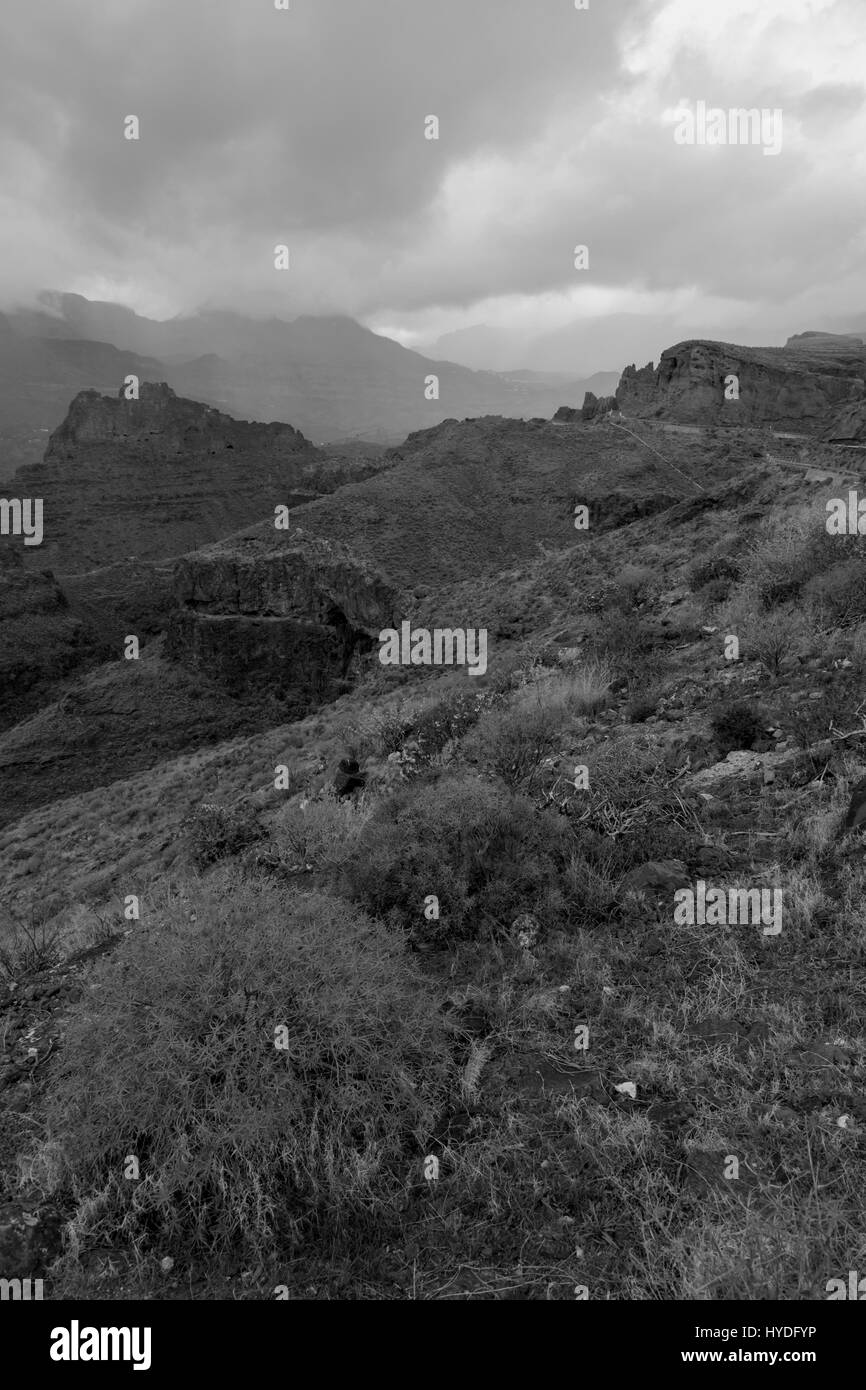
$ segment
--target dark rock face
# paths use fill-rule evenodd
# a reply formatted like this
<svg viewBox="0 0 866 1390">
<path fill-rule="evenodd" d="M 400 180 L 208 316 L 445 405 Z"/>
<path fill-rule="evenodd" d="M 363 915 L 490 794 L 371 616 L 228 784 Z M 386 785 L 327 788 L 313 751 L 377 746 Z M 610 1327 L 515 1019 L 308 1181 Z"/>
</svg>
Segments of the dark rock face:
<svg viewBox="0 0 866 1390">
<path fill-rule="evenodd" d="M 821 433 L 840 409 L 866 398 L 866 348 L 856 340 L 846 340 L 830 349 L 825 342 L 826 335 L 814 335 L 779 348 L 753 348 L 702 340 L 682 342 L 664 351 L 656 369 L 651 362 L 639 370 L 630 365 L 624 371 L 615 396 L 622 413 L 636 417 L 659 417 L 684 424 L 773 426 L 808 433 Z M 725 382 L 730 375 L 738 378 L 739 400 L 725 400 Z"/>
<path fill-rule="evenodd" d="M 139 400 L 126 400 L 121 387 L 117 397 L 104 396 L 94 391 L 80 392 L 72 401 L 66 418 L 50 437 L 44 458 L 45 463 L 77 462 L 84 448 L 120 444 L 155 462 L 204 452 L 217 454 L 236 449 L 248 450 L 251 445 L 263 450 L 274 447 L 281 453 L 302 453 L 311 458 L 322 457 L 321 453 L 292 426 L 278 423 L 259 424 L 236 420 L 209 406 L 177 396 L 166 383 L 141 382 Z"/>
<path fill-rule="evenodd" d="M 233 695 L 260 692 L 293 703 L 299 713 L 335 697 L 347 673 L 355 643 L 350 629 L 283 619 L 194 613 L 186 609 L 172 616 L 165 654 L 201 669 Z"/>
<path fill-rule="evenodd" d="M 0 542 L 0 729 L 18 721 L 40 702 L 41 692 L 55 680 L 73 670 L 87 656 L 88 640 L 83 625 L 68 609 L 67 600 L 50 571 L 29 571 L 24 567 L 20 545 L 5 537 Z"/>
<path fill-rule="evenodd" d="M 264 553 L 258 540 L 241 537 L 179 560 L 174 571 L 174 593 L 180 604 L 190 610 L 215 614 L 283 618 L 328 624 L 336 609 L 350 626 L 373 636 L 389 623 L 395 594 L 383 576 L 362 562 L 346 545 L 309 534 L 297 528 L 279 545 Z"/>
<path fill-rule="evenodd" d="M 179 560 L 175 570 L 174 591 L 178 606 L 170 621 L 167 648 L 169 657 L 207 669 L 208 674 L 236 692 L 268 680 L 278 693 L 311 705 L 333 697 L 348 675 L 355 656 L 369 649 L 382 627 L 391 626 L 396 595 L 385 579 L 352 554 L 347 546 L 297 531 L 264 554 L 259 543 L 246 538 Z"/>
</svg>

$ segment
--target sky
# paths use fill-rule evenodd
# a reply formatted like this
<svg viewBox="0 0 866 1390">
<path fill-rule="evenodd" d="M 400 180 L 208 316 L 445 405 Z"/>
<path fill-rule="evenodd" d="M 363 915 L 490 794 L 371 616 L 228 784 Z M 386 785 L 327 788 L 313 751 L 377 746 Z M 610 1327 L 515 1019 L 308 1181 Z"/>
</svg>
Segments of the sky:
<svg viewBox="0 0 866 1390">
<path fill-rule="evenodd" d="M 476 365 L 588 372 L 648 361 L 671 343 L 691 336 L 773 344 L 802 329 L 866 326 L 866 11 L 863 0 L 624 0 L 486 0 L 292 0 L 280 11 L 271 0 L 5 0 L 0 11 L 0 308 L 30 302 L 46 287 L 117 301 L 158 319 L 212 306 L 258 315 L 345 314 L 425 351 L 442 336 L 486 325 L 461 339 Z M 676 136 L 699 105 L 781 111 L 779 151 L 767 154 L 769 143 L 684 144 Z M 275 269 L 274 247 L 289 246 L 289 270 Z M 123 138 L 128 115 L 139 117 L 139 140 Z M 424 138 L 429 116 L 439 118 L 438 140 Z M 588 247 L 585 267 L 574 265 L 577 245 Z"/>
</svg>

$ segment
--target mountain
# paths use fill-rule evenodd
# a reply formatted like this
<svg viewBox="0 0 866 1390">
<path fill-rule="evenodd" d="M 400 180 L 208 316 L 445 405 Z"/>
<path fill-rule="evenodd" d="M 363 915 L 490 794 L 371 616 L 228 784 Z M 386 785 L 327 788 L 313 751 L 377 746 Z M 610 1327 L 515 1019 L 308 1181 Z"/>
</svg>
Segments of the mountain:
<svg viewBox="0 0 866 1390">
<path fill-rule="evenodd" d="M 9 478 L 18 466 L 41 460 L 50 434 L 63 418 L 72 396 L 84 389 L 115 392 L 128 374 L 152 378 L 162 375 L 161 363 L 134 351 L 121 350 L 109 343 L 62 336 L 32 336 L 22 332 L 11 316 L 0 315 L 0 482 Z M 46 326 L 57 323 L 46 316 Z M 70 330 L 63 325 L 64 335 Z"/>
<path fill-rule="evenodd" d="M 642 350 L 652 353 L 668 332 L 675 331 L 674 319 L 647 318 L 635 313 L 621 313 L 598 317 L 577 319 L 539 334 L 529 335 L 520 331 L 475 325 L 443 335 L 424 348 L 432 357 L 442 357 L 471 369 L 513 373 L 518 369 L 533 371 L 540 374 L 561 374 L 590 379 L 586 386 L 600 396 L 610 394 L 616 385 L 616 374 L 606 371 L 590 375 L 596 363 L 620 364 L 629 353 Z"/>
<path fill-rule="evenodd" d="M 784 347 L 747 347 L 710 340 L 691 340 L 674 345 L 662 353 L 658 366 L 626 367 L 616 392 L 618 406 L 625 415 L 648 418 L 656 417 L 688 425 L 749 425 L 844 438 L 851 430 L 851 406 L 858 407 L 866 395 L 866 346 L 859 338 L 807 332 L 790 340 Z M 726 383 L 736 377 L 737 398 L 726 398 Z M 837 418 L 844 411 L 843 435 L 838 436 Z"/>
<path fill-rule="evenodd" d="M 76 294 L 45 295 L 42 307 L 7 315 L 18 351 L 53 354 L 61 334 L 80 343 L 111 345 L 116 351 L 151 360 L 146 377 L 165 381 L 180 395 L 192 397 L 249 420 L 289 420 L 316 444 L 358 436 L 395 444 L 413 430 L 433 426 L 445 418 L 499 414 L 511 417 L 548 417 L 566 393 L 582 395 L 583 384 L 574 377 L 556 380 L 471 371 L 447 361 L 433 361 L 342 316 L 256 319 L 230 312 L 210 311 L 164 321 L 151 320 L 117 304 L 90 301 Z M 429 377 L 438 377 L 438 400 L 425 399 Z M 103 369 L 99 382 L 75 380 L 75 386 L 107 386 Z M 34 369 L 28 374 L 37 387 L 45 372 Z M 115 391 L 124 377 L 119 373 L 109 384 Z M 0 395 L 0 428 L 7 404 Z M 38 418 L 46 419 L 50 412 L 42 403 Z M 63 415 L 55 406 L 54 427 Z"/>
<path fill-rule="evenodd" d="M 363 450 L 357 458 L 346 448 L 330 458 L 290 425 L 241 422 L 201 403 L 177 397 L 165 383 L 141 382 L 139 400 L 126 400 L 121 390 L 108 397 L 91 390 L 76 394 L 61 425 L 51 434 L 43 462 L 25 465 L 14 473 L 6 490 L 15 497 L 43 500 L 43 543 L 27 547 L 18 535 L 0 536 L 0 727 L 51 699 L 59 680 L 116 654 L 128 632 L 144 640 L 164 630 L 171 601 L 171 568 L 174 558 L 268 515 L 274 525 L 276 506 L 296 507 L 315 497 L 389 466 L 379 450 Z M 231 715 L 219 710 L 211 730 Z"/>
<path fill-rule="evenodd" d="M 315 465 L 324 463 L 326 456 L 290 425 L 239 422 L 204 404 L 179 398 L 166 384 L 142 382 L 138 401 L 86 391 L 76 395 L 64 420 L 50 437 L 43 462 L 21 468 L 11 480 L 16 496 L 43 498 L 45 535 L 42 546 L 32 548 L 28 558 L 66 573 L 86 571 L 132 556 L 148 561 L 194 548 L 296 499 L 294 493 L 312 494 Z"/>
</svg>

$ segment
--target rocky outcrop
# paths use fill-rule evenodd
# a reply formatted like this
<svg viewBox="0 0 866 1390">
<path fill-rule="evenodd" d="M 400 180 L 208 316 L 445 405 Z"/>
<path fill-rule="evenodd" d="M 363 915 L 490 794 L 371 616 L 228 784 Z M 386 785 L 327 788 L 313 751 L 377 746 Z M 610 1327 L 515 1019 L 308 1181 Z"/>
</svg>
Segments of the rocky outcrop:
<svg viewBox="0 0 866 1390">
<path fill-rule="evenodd" d="M 821 435 L 822 439 L 832 443 L 866 443 L 866 399 L 857 399 L 844 404 L 833 416 Z"/>
<path fill-rule="evenodd" d="M 593 392 L 587 390 L 581 412 L 582 421 L 589 421 L 600 418 L 619 409 L 616 396 L 596 397 Z"/>
<path fill-rule="evenodd" d="M 616 396 L 597 397 L 592 391 L 586 391 L 582 408 L 576 408 L 565 406 L 560 406 L 553 418 L 554 422 L 565 423 L 574 423 L 585 422 L 601 418 L 607 414 L 618 409 Z"/>
<path fill-rule="evenodd" d="M 28 571 L 23 564 L 21 549 L 4 537 L 0 542 L 0 730 L 17 721 L 39 704 L 42 694 L 54 682 L 74 669 L 88 654 L 89 640 L 82 623 L 69 611 L 66 598 L 50 571 Z"/>
<path fill-rule="evenodd" d="M 381 629 L 392 624 L 397 595 L 381 574 L 361 561 L 347 546 L 296 530 L 268 551 L 257 538 L 239 539 L 178 561 L 173 588 L 178 606 L 170 621 L 167 654 L 175 659 L 200 667 L 235 692 L 269 681 L 277 692 L 309 705 L 334 697 L 349 674 L 355 657 L 368 650 Z"/>
<path fill-rule="evenodd" d="M 155 560 L 177 555 L 213 541 L 274 512 L 276 505 L 297 505 L 340 483 L 326 456 L 290 425 L 241 422 L 203 404 L 177 397 L 167 385 L 142 382 L 139 401 L 85 391 L 76 395 L 61 426 L 51 435 L 43 462 L 20 469 L 6 488 L 10 496 L 44 498 L 44 541 L 24 558 L 31 567 L 48 565 L 61 574 L 80 573 L 126 559 Z"/>
<path fill-rule="evenodd" d="M 64 422 L 51 434 L 43 460 L 47 463 L 76 463 L 86 448 L 119 445 L 131 452 L 155 462 L 205 453 L 211 456 L 237 449 L 247 452 L 254 448 L 264 453 L 302 454 L 311 459 L 324 456 L 292 426 L 278 423 L 260 424 L 236 420 L 207 405 L 177 396 L 167 384 L 142 382 L 139 400 L 127 400 L 121 387 L 117 397 L 104 396 L 94 391 L 82 391 L 73 399 Z"/>
<path fill-rule="evenodd" d="M 642 368 L 626 367 L 615 396 L 622 413 L 639 418 L 657 417 L 683 424 L 767 426 L 820 435 L 841 407 L 852 405 L 866 397 L 866 348 L 859 340 L 847 338 L 830 346 L 826 340 L 832 335 L 806 335 L 783 348 L 753 348 L 703 340 L 685 341 L 663 351 L 657 368 L 651 362 Z M 726 399 L 726 385 L 736 376 L 737 399 Z"/>
</svg>

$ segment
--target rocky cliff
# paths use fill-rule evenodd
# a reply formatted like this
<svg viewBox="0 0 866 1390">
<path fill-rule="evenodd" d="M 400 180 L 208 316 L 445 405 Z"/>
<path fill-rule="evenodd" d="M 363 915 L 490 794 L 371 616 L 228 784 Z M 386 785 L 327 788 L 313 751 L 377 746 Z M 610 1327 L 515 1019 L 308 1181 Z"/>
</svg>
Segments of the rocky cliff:
<svg viewBox="0 0 866 1390">
<path fill-rule="evenodd" d="M 684 341 L 664 351 L 656 368 L 650 363 L 639 369 L 629 365 L 624 371 L 615 395 L 623 414 L 639 418 L 657 417 L 685 424 L 766 426 L 821 435 L 839 411 L 866 398 L 866 348 L 859 339 L 822 334 L 805 334 L 791 340 L 782 348 L 754 348 L 704 340 Z M 726 380 L 737 377 L 738 399 L 726 399 Z"/>
<path fill-rule="evenodd" d="M 271 519 L 177 562 L 173 587 L 178 608 L 171 620 L 169 654 L 173 659 L 198 666 L 233 689 L 246 682 L 315 701 L 353 675 L 355 658 L 376 645 L 379 631 L 408 619 L 426 626 L 476 628 L 496 606 L 501 574 L 546 552 L 574 545 L 576 503 L 588 504 L 594 529 L 605 530 L 671 504 L 691 490 L 683 470 L 693 465 L 674 440 L 669 447 L 678 468 L 664 470 L 639 443 L 618 432 L 562 428 L 551 422 L 521 422 L 494 417 L 459 422 L 452 420 L 413 435 L 387 455 L 383 472 L 320 497 L 297 511 L 297 530 L 277 533 Z"/>
<path fill-rule="evenodd" d="M 6 487 L 10 496 L 44 498 L 44 543 L 23 557 L 28 565 L 50 566 L 60 574 L 80 573 L 126 559 L 155 560 L 179 554 L 213 541 L 273 511 L 278 504 L 293 506 L 339 484 L 346 475 L 345 463 L 337 468 L 299 432 L 287 424 L 259 424 L 236 420 L 208 406 L 176 396 L 167 385 L 142 382 L 138 401 L 83 391 L 73 399 L 65 420 L 50 438 L 42 463 L 20 468 Z"/>
<path fill-rule="evenodd" d="M 28 571 L 24 566 L 21 548 L 13 538 L 4 537 L 0 539 L 0 729 L 12 724 L 38 703 L 43 690 L 75 668 L 90 652 L 92 645 L 81 621 L 69 610 L 66 598 L 50 571 Z"/>
<path fill-rule="evenodd" d="M 393 622 L 397 594 L 380 573 L 351 552 L 348 546 L 295 530 L 268 549 L 258 537 L 241 537 L 179 560 L 175 570 L 174 589 L 178 607 L 170 622 L 167 655 L 200 668 L 235 692 L 267 681 L 276 697 L 290 697 L 303 707 L 336 696 L 350 672 L 354 657 L 368 650 L 380 630 Z"/>
</svg>

